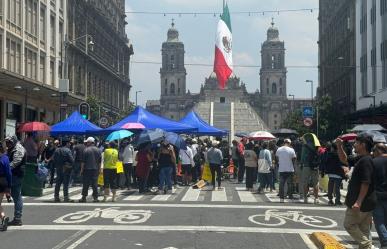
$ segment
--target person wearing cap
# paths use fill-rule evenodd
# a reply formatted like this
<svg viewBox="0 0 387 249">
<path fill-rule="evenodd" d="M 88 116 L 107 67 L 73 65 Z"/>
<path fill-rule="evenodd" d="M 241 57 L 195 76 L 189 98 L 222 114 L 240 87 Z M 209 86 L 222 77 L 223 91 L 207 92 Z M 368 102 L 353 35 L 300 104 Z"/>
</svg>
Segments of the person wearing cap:
<svg viewBox="0 0 387 249">
<path fill-rule="evenodd" d="M 5 216 L 4 210 L 1 204 L 4 196 L 6 196 L 10 194 L 10 190 L 12 185 L 12 174 L 9 159 L 5 152 L 5 148 L 4 148 L 2 143 L 0 143 L 0 231 L 6 231 L 7 229 L 9 218 Z"/>
<path fill-rule="evenodd" d="M 56 174 L 57 176 L 54 194 L 54 202 L 61 202 L 59 195 L 61 185 L 63 184 L 63 188 L 64 202 L 74 202 L 69 197 L 68 193 L 70 178 L 73 166 L 74 160 L 72 153 L 70 149 L 70 140 L 65 137 L 62 141 L 62 146 L 56 149 L 53 156 L 53 163 L 56 170 Z"/>
<path fill-rule="evenodd" d="M 188 146 L 187 145 L 186 149 L 180 149 L 179 152 L 179 156 L 182 166 L 183 181 L 183 185 L 188 186 L 192 181 L 192 168 L 195 166 L 193 158 L 194 157 L 192 149 Z M 188 145 L 191 142 L 187 140 Z"/>
<path fill-rule="evenodd" d="M 82 159 L 80 174 L 81 172 L 83 186 L 82 187 L 82 197 L 78 202 L 86 202 L 86 198 L 88 195 L 88 190 L 91 185 L 93 192 L 92 194 L 93 198 L 93 202 L 98 202 L 98 176 L 100 171 L 101 165 L 101 161 L 102 159 L 100 150 L 95 146 L 95 139 L 92 137 L 88 137 L 85 141 L 86 147 L 83 153 L 83 161 Z"/>
<path fill-rule="evenodd" d="M 344 220 L 344 228 L 357 243 L 361 249 L 372 249 L 372 241 L 369 236 L 370 234 L 370 225 L 372 221 L 372 212 L 376 205 L 376 195 L 374 189 L 374 178 L 375 170 L 373 161 L 370 154 L 373 146 L 372 138 L 369 136 L 359 134 L 356 139 L 354 145 L 353 144 L 356 153 L 359 157 L 353 167 L 353 172 L 348 184 L 348 189 L 345 201 L 347 207 Z M 343 148 L 343 142 L 339 137 L 336 141 L 339 157 L 342 163 L 346 165 L 352 165 Z"/>
<path fill-rule="evenodd" d="M 218 188 L 219 190 L 221 187 L 221 176 L 222 178 L 221 165 L 223 160 L 223 156 L 221 150 L 217 148 L 219 142 L 215 140 L 211 142 L 211 147 L 207 152 L 207 159 L 209 163 L 212 179 L 213 190 L 215 190 L 215 172 L 217 176 Z"/>
<path fill-rule="evenodd" d="M 285 139 L 283 146 L 277 149 L 275 156 L 278 163 L 278 169 L 280 180 L 279 186 L 279 190 L 280 202 L 284 202 L 285 195 L 284 193 L 285 183 L 288 187 L 288 194 L 289 198 L 293 198 L 293 175 L 295 171 L 296 154 L 294 149 L 291 146 L 291 139 Z"/>
<path fill-rule="evenodd" d="M 15 134 L 14 136 L 5 138 L 6 145 L 7 149 L 7 154 L 9 158 L 12 174 L 11 196 L 14 202 L 14 217 L 12 221 L 7 224 L 10 226 L 22 226 L 22 220 L 23 204 L 21 192 L 22 182 L 24 174 L 24 167 L 26 160 L 26 153 L 25 149 L 21 144 Z"/>
</svg>

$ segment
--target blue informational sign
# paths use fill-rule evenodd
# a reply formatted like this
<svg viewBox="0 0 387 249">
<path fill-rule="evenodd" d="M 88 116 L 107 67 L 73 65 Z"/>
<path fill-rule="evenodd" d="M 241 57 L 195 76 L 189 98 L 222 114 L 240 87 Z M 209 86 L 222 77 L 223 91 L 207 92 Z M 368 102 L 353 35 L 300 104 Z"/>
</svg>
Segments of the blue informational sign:
<svg viewBox="0 0 387 249">
<path fill-rule="evenodd" d="M 313 107 L 309 106 L 305 106 L 304 108 L 303 106 L 303 118 L 312 118 L 314 116 L 314 112 Z"/>
</svg>

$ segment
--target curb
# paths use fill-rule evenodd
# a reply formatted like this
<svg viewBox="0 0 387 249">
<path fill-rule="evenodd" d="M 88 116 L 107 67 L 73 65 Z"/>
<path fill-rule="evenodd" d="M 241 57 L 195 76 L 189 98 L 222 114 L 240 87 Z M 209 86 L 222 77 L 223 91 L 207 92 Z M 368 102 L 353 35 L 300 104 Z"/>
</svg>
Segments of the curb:
<svg viewBox="0 0 387 249">
<path fill-rule="evenodd" d="M 319 249 L 346 249 L 346 247 L 337 241 L 334 237 L 327 233 L 323 232 L 315 232 L 311 234 L 310 238 Z"/>
</svg>

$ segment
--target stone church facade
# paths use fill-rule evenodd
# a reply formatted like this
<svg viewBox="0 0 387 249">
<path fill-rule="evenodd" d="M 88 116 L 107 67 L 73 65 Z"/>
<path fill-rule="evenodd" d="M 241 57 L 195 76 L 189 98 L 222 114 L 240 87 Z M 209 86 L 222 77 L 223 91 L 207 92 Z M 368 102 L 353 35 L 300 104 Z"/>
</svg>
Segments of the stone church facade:
<svg viewBox="0 0 387 249">
<path fill-rule="evenodd" d="M 236 75 L 232 75 L 229 79 L 224 90 L 219 90 L 216 75 L 213 71 L 202 86 L 199 93 L 191 93 L 187 88 L 186 78 L 187 72 L 184 66 L 184 44 L 179 39 L 179 34 L 173 22 L 167 34 L 167 41 L 162 44 L 162 66 L 160 70 L 161 89 L 160 100 L 148 100 L 146 108 L 152 112 L 174 120 L 178 120 L 184 117 L 189 111 L 194 110 L 207 122 L 217 127 L 229 130 L 232 138 L 236 132 L 249 132 L 259 130 L 273 130 L 281 128 L 281 124 L 289 112 L 300 108 L 311 103 L 310 99 L 287 99 L 287 70 L 285 64 L 285 43 L 279 39 L 279 32 L 273 21 L 267 32 L 267 40 L 263 43 L 261 48 L 262 64 L 260 72 L 260 89 L 253 93 L 248 92 L 245 84 Z"/>
</svg>

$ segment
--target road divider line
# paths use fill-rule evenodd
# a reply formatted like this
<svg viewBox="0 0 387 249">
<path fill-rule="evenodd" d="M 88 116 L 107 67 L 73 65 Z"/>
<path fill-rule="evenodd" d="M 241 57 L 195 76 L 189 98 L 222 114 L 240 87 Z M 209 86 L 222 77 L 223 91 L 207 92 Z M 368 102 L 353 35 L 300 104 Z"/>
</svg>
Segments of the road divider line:
<svg viewBox="0 0 387 249">
<path fill-rule="evenodd" d="M 69 249 L 73 249 L 75 248 L 82 243 L 87 239 L 93 235 L 98 231 L 96 230 L 92 230 L 90 231 L 79 239 L 72 244 L 68 247 L 66 248 Z"/>
<path fill-rule="evenodd" d="M 225 202 L 227 201 L 227 197 L 226 193 L 225 188 L 222 188 L 222 189 L 214 191 L 212 191 L 211 201 L 214 202 Z"/>
<path fill-rule="evenodd" d="M 72 241 L 83 233 L 85 232 L 83 230 L 79 230 L 81 231 L 78 231 L 72 235 L 68 238 L 63 241 L 51 249 L 61 249 L 63 248 Z"/>
<path fill-rule="evenodd" d="M 23 206 L 38 207 L 61 207 L 59 206 L 66 207 L 127 207 L 135 207 L 174 208 L 193 208 L 228 209 L 266 209 L 289 210 L 301 210 L 336 211 L 345 211 L 347 208 L 341 208 L 328 206 L 294 205 L 288 205 L 284 206 L 276 205 L 243 205 L 221 204 L 188 203 L 183 204 L 177 203 L 121 203 L 117 202 L 113 203 L 65 203 L 43 202 L 27 202 L 22 204 Z M 13 203 L 2 203 L 2 206 L 13 206 Z"/>
<path fill-rule="evenodd" d="M 199 189 L 188 188 L 186 192 L 181 201 L 185 202 L 188 201 L 198 201 L 198 200 L 201 190 Z"/>
<path fill-rule="evenodd" d="M 44 231 L 48 230 L 55 231 L 63 231 L 76 230 L 93 231 L 93 235 L 97 231 L 151 231 L 155 232 L 164 231 L 187 231 L 218 232 L 251 233 L 293 234 L 311 234 L 314 232 L 328 232 L 333 235 L 340 236 L 346 236 L 349 234 L 344 230 L 330 230 L 308 229 L 283 228 L 263 227 L 244 227 L 222 226 L 185 226 L 173 225 L 169 226 L 135 225 L 89 225 L 65 225 L 62 224 L 58 225 L 32 225 L 14 226 L 7 228 L 10 230 L 29 231 L 33 230 L 37 231 L 41 230 Z M 372 232 L 372 236 L 377 236 L 377 232 Z"/>
</svg>

